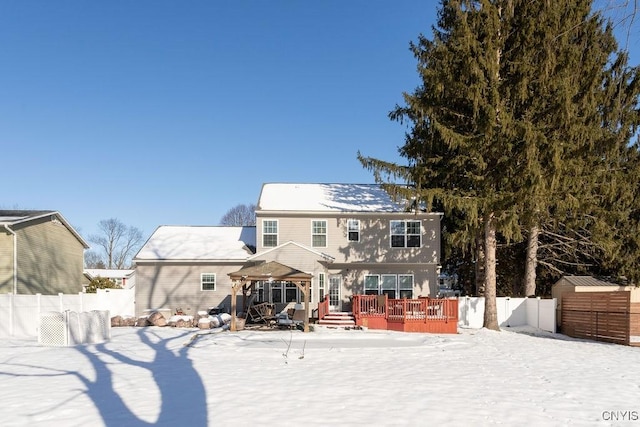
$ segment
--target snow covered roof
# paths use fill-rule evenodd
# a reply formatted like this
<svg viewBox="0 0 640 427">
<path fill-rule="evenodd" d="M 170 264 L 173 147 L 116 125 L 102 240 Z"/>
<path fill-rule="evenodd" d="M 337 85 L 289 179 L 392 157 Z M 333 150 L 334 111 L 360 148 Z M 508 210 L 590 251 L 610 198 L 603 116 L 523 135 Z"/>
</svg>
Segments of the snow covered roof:
<svg viewBox="0 0 640 427">
<path fill-rule="evenodd" d="M 156 230 L 133 259 L 138 261 L 151 260 L 212 260 L 216 261 L 235 260 L 246 260 L 252 253 L 246 246 L 256 246 L 256 232 L 255 227 L 229 227 L 207 226 L 160 226 Z"/>
<path fill-rule="evenodd" d="M 84 272 L 93 278 L 97 277 L 110 278 L 126 278 L 133 274 L 135 270 L 131 269 L 85 269 Z"/>
<path fill-rule="evenodd" d="M 296 183 L 268 183 L 263 185 L 258 204 L 258 210 L 279 211 L 320 211 L 343 212 L 406 212 L 404 204 L 394 202 L 381 186 L 376 184 L 330 184 Z"/>
</svg>

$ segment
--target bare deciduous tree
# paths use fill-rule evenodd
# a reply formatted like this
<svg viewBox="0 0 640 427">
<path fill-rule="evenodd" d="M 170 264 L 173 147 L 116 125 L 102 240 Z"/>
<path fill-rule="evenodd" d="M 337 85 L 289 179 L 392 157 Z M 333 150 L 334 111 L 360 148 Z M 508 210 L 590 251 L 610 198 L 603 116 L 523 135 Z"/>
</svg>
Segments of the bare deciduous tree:
<svg viewBox="0 0 640 427">
<path fill-rule="evenodd" d="M 256 222 L 255 214 L 256 206 L 252 204 L 247 205 L 241 204 L 232 208 L 224 215 L 220 221 L 220 225 L 229 226 L 255 226 Z"/>
<path fill-rule="evenodd" d="M 85 268 L 94 269 L 102 269 L 106 268 L 104 261 L 101 256 L 95 250 L 90 250 L 84 253 L 84 262 Z"/>
<path fill-rule="evenodd" d="M 98 225 L 101 233 L 89 236 L 89 241 L 99 246 L 102 250 L 105 257 L 105 264 L 107 268 L 112 268 L 123 269 L 130 265 L 131 258 L 139 248 L 143 241 L 143 237 L 142 233 L 138 228 L 127 226 L 117 219 L 113 218 L 100 221 Z"/>
</svg>

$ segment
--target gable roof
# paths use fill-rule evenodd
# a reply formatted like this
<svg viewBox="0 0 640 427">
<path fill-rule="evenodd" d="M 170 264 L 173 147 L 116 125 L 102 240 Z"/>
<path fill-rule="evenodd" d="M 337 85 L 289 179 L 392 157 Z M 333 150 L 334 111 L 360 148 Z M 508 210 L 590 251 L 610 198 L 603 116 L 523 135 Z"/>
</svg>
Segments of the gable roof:
<svg viewBox="0 0 640 427">
<path fill-rule="evenodd" d="M 322 258 L 332 263 L 335 259 L 333 256 L 320 252 L 314 249 L 293 241 L 288 241 L 277 246 L 253 255 L 249 257 L 249 260 L 257 259 L 262 256 L 271 252 L 278 251 L 287 246 L 295 246 L 305 251 L 307 251 L 316 255 L 320 258 Z"/>
<path fill-rule="evenodd" d="M 127 278 L 134 274 L 135 270 L 133 269 L 84 269 L 84 273 L 91 278 L 101 277 L 104 278 Z"/>
<path fill-rule="evenodd" d="M 78 239 L 86 250 L 90 247 L 84 239 L 80 235 L 58 211 L 48 210 L 0 210 L 0 226 L 6 225 L 8 226 L 12 226 L 21 224 L 36 220 L 49 216 L 55 216 L 57 220 L 61 223 Z"/>
<path fill-rule="evenodd" d="M 228 274 L 232 280 L 244 279 L 249 281 L 254 280 L 267 280 L 271 279 L 278 280 L 289 280 L 300 279 L 307 280 L 312 278 L 312 275 L 280 263 L 275 261 L 270 261 L 253 266 L 242 268 L 241 270 Z"/>
<path fill-rule="evenodd" d="M 406 212 L 407 210 L 404 204 L 396 202 L 386 193 L 380 184 L 342 184 L 284 183 L 265 183 L 262 188 L 258 203 L 257 209 L 269 211 L 303 211 L 316 212 L 320 211 L 339 212 Z"/>
<path fill-rule="evenodd" d="M 248 246 L 255 247 L 256 239 L 256 232 L 255 227 L 198 226 L 160 226 L 156 230 L 134 257 L 134 261 L 183 261 L 187 260 L 208 261 L 245 261 L 253 252 Z"/>
</svg>

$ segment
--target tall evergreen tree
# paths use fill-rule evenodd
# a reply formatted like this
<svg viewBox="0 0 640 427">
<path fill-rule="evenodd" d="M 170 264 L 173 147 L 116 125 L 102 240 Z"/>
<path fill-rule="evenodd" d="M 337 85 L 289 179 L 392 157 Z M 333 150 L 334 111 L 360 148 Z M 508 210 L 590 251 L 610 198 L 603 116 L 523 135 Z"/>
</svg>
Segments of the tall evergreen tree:
<svg viewBox="0 0 640 427">
<path fill-rule="evenodd" d="M 612 144 L 612 129 L 607 130 L 603 112 L 614 108 L 604 93 L 608 77 L 613 82 L 612 68 L 606 65 L 616 49 L 615 40 L 600 16 L 591 14 L 591 0 L 574 0 L 564 3 L 517 0 L 442 0 L 432 41 L 421 35 L 411 47 L 418 61 L 421 84 L 413 93 L 404 95 L 406 105 L 397 107 L 389 114 L 392 119 L 410 122 L 412 126 L 399 153 L 408 160 L 408 165 L 399 165 L 359 155 L 360 160 L 379 182 L 413 183 L 413 189 L 395 185 L 387 185 L 390 192 L 408 197 L 416 196 L 431 206 L 436 203 L 442 206 L 446 215 L 457 215 L 459 226 L 451 235 L 451 242 L 469 245 L 482 229 L 484 242 L 485 304 L 485 327 L 498 329 L 495 303 L 496 289 L 496 247 L 498 240 L 519 240 L 528 235 L 528 260 L 526 294 L 534 294 L 538 235 L 544 226 L 558 222 L 559 217 L 571 219 L 570 229 L 578 229 L 588 218 L 591 232 L 602 235 L 605 221 L 593 221 L 592 216 L 603 196 L 612 199 L 618 190 L 606 182 L 612 175 L 593 171 L 605 170 L 620 159 L 623 136 Z M 629 94 L 626 106 L 631 106 L 638 95 Z M 629 88 L 633 79 L 627 76 L 626 83 L 618 88 Z"/>
</svg>

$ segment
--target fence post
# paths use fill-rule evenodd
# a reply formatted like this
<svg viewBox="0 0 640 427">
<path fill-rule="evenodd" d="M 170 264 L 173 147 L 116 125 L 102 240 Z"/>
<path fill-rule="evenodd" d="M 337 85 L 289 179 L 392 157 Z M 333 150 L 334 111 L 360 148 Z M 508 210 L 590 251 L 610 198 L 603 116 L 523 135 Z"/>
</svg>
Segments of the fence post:
<svg viewBox="0 0 640 427">
<path fill-rule="evenodd" d="M 505 320 L 507 324 L 506 323 L 507 328 L 511 326 L 509 320 L 511 316 L 510 313 L 510 297 L 505 297 L 505 314 L 504 314 L 506 318 Z"/>
<path fill-rule="evenodd" d="M 537 311 L 536 309 L 537 321 L 537 328 L 540 329 L 540 309 L 541 299 L 540 297 L 536 297 Z"/>
<path fill-rule="evenodd" d="M 13 295 L 14 294 L 10 293 L 8 294 L 9 300 L 9 334 L 12 338 L 14 335 L 14 302 Z"/>
</svg>

